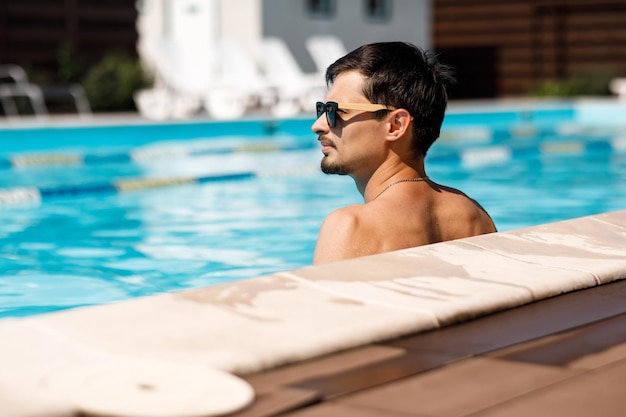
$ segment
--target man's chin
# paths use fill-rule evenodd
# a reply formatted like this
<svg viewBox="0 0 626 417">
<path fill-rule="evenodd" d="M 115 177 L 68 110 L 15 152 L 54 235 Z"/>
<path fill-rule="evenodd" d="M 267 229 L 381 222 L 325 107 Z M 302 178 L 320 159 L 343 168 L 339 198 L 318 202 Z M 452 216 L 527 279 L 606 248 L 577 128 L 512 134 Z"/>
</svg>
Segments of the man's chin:
<svg viewBox="0 0 626 417">
<path fill-rule="evenodd" d="M 343 167 L 336 164 L 329 163 L 326 159 L 327 158 L 324 158 L 321 163 L 321 170 L 324 174 L 333 175 L 347 175 L 349 174 L 348 170 Z"/>
</svg>

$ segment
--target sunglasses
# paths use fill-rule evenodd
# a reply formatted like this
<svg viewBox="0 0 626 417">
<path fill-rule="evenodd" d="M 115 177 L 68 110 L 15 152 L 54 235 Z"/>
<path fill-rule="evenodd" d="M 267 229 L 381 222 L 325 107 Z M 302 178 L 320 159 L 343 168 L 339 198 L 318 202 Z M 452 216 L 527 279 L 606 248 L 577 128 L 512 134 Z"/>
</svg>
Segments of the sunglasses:
<svg viewBox="0 0 626 417">
<path fill-rule="evenodd" d="M 325 112 L 328 124 L 332 128 L 336 127 L 337 113 L 338 109 L 345 110 L 355 110 L 367 112 L 375 112 L 383 110 L 395 110 L 395 107 L 380 104 L 362 103 L 340 103 L 329 101 L 325 103 L 321 102 L 317 102 L 316 105 L 317 118 L 321 117 Z"/>
</svg>

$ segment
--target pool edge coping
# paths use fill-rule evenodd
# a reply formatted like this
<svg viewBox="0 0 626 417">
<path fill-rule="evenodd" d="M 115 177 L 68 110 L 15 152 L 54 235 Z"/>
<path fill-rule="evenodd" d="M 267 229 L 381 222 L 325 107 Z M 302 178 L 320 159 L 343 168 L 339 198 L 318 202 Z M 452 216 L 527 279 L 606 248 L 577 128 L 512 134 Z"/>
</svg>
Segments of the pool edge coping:
<svg viewBox="0 0 626 417">
<path fill-rule="evenodd" d="M 249 374 L 364 345 L 436 329 L 573 291 L 585 289 L 626 278 L 626 214 L 625 210 L 437 244 L 268 275 L 228 284 L 145 297 L 108 305 L 89 307 L 25 318 L 0 320 L 0 339 L 7 341 L 0 346 L 0 362 L 4 371 L 0 378 L 0 387 L 10 390 L 12 401 L 0 395 L 0 404 L 15 411 L 14 416 L 26 416 L 34 406 L 44 416 L 66 415 L 73 406 L 50 396 L 41 386 L 41 379 L 56 369 L 72 364 L 88 363 L 105 358 L 149 360 L 216 368 L 239 374 Z"/>
</svg>

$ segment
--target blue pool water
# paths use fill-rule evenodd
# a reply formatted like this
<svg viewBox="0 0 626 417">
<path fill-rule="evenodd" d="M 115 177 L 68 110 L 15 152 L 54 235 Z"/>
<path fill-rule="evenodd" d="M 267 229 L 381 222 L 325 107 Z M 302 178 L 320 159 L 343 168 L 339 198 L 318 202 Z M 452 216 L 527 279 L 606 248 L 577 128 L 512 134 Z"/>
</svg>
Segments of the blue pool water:
<svg viewBox="0 0 626 417">
<path fill-rule="evenodd" d="M 0 190 L 0 240 L 0 317 L 21 316 L 92 304 L 111 302 L 161 292 L 210 285 L 309 265 L 321 221 L 334 208 L 362 201 L 350 178 L 319 174 L 320 152 L 313 135 L 309 133 L 310 118 L 281 121 L 249 121 L 110 126 L 91 128 L 68 127 L 20 129 L 0 128 Z M 427 171 L 434 180 L 466 191 L 489 211 L 501 231 L 626 208 L 626 128 L 619 123 L 607 123 L 598 116 L 581 118 L 577 108 L 564 105 L 532 111 L 452 112 L 447 118 L 442 137 L 427 157 Z M 133 192 L 122 192 L 120 184 L 136 184 Z M 137 178 L 154 182 L 128 183 Z"/>
</svg>

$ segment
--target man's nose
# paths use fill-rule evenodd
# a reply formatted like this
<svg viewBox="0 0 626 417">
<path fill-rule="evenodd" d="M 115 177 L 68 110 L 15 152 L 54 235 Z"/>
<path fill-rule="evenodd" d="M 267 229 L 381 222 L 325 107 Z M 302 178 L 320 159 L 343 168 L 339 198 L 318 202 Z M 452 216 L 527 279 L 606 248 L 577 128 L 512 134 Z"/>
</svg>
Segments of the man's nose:
<svg viewBox="0 0 626 417">
<path fill-rule="evenodd" d="M 325 112 L 316 119 L 311 128 L 314 133 L 319 134 L 328 133 L 330 129 L 327 120 Z"/>
</svg>

